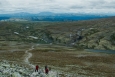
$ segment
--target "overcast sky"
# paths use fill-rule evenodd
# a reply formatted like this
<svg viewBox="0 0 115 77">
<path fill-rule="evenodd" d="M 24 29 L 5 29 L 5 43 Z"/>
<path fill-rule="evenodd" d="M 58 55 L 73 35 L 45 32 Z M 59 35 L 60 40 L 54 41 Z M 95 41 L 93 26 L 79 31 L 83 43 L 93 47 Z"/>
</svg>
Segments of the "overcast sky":
<svg viewBox="0 0 115 77">
<path fill-rule="evenodd" d="M 83 12 L 88 13 L 109 13 L 107 12 L 111 13 L 115 13 L 115 0 L 0 0 L 0 13 L 8 13 L 23 12 L 36 13 L 49 11 L 48 12 L 64 13 L 77 13 L 79 12 L 82 13 L 80 12 L 85 13 Z"/>
</svg>

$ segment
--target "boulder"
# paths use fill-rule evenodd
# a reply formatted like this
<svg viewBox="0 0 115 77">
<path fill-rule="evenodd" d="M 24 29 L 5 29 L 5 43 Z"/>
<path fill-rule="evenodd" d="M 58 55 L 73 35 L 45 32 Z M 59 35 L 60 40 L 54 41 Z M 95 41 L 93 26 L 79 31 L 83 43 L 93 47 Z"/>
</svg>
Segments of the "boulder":
<svg viewBox="0 0 115 77">
<path fill-rule="evenodd" d="M 18 72 L 14 72 L 12 75 L 12 77 L 21 77 L 21 76 Z"/>
</svg>

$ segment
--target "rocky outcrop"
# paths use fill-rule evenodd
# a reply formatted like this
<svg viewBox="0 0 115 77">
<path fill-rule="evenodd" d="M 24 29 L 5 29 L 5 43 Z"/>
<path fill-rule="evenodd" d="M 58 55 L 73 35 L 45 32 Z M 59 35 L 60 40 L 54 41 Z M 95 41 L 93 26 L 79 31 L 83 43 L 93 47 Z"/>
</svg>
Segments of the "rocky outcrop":
<svg viewBox="0 0 115 77">
<path fill-rule="evenodd" d="M 58 73 L 54 71 L 50 71 L 49 74 L 45 74 L 44 72 L 45 71 L 41 69 L 40 68 L 38 72 L 34 72 L 34 70 L 32 69 L 30 69 L 26 67 L 20 66 L 16 64 L 8 63 L 8 61 L 0 61 L 0 77 L 57 77 L 58 75 Z"/>
<path fill-rule="evenodd" d="M 76 45 L 81 46 L 85 48 L 96 49 L 109 50 L 115 50 L 115 45 L 113 41 L 114 41 L 113 37 L 114 39 L 114 34 L 111 34 L 111 32 L 107 32 L 107 34 L 103 32 L 96 29 L 97 30 L 92 29 L 94 30 L 90 29 L 88 29 L 84 31 L 83 34 L 84 38 L 77 43 L 76 44 Z"/>
</svg>

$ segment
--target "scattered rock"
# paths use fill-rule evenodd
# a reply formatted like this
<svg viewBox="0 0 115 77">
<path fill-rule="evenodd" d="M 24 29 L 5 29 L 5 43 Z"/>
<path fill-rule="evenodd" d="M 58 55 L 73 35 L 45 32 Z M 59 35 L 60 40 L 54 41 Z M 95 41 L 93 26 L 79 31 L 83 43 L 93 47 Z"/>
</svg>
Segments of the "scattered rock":
<svg viewBox="0 0 115 77">
<path fill-rule="evenodd" d="M 38 72 L 34 72 L 32 68 L 30 71 L 30 69 L 23 67 L 20 66 L 15 64 L 16 65 L 12 64 L 11 64 L 6 61 L 0 61 L 0 77 L 58 77 L 58 76 L 57 72 L 53 71 L 49 71 L 49 74 L 45 74 L 43 70 L 42 72 L 43 69 L 39 69 L 39 71 Z"/>
</svg>

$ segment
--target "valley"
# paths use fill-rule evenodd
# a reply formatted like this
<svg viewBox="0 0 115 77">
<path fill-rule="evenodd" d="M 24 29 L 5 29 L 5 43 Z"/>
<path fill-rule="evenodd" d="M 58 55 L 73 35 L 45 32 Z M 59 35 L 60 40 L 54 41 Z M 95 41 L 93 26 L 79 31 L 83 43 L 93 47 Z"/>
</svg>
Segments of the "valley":
<svg viewBox="0 0 115 77">
<path fill-rule="evenodd" d="M 112 17 L 108 18 L 90 20 L 79 21 L 63 22 L 36 22 L 30 21 L 32 22 L 26 21 L 17 21 L 19 22 L 11 21 L 0 21 L 0 60 L 2 63 L 5 59 L 7 61 L 11 64 L 19 64 L 17 65 L 23 66 L 31 70 L 32 71 L 34 70 L 34 66 L 38 64 L 42 69 L 45 65 L 48 65 L 51 69 L 51 70 L 57 73 L 58 73 L 59 77 L 87 77 L 91 76 L 92 77 L 114 77 L 115 75 L 115 54 L 111 54 L 95 52 L 87 52 L 86 49 L 110 50 L 115 50 L 115 30 L 114 32 L 115 26 L 115 17 Z"/>
<path fill-rule="evenodd" d="M 87 77 L 92 76 L 90 77 L 101 76 L 107 77 L 110 76 L 115 76 L 115 71 L 114 73 L 115 65 L 115 59 L 114 61 L 115 55 L 113 54 L 100 53 L 92 52 L 88 52 L 84 50 L 77 49 L 77 48 L 62 46 L 56 45 L 44 44 L 26 43 L 18 43 L 14 41 L 10 42 L 6 41 L 8 42 L 2 42 L 1 44 L 3 45 L 1 50 L 0 51 L 0 60 L 1 62 L 5 60 L 6 61 L 7 61 L 11 64 L 16 64 L 22 67 L 28 68 L 31 70 L 30 73 L 31 75 L 33 75 L 32 71 L 34 71 L 35 67 L 35 65 L 39 65 L 40 69 L 44 69 L 44 66 L 47 65 L 51 70 L 51 71 L 55 73 L 55 77 L 57 76 L 57 72 L 59 77 L 76 77 L 83 76 Z M 27 69 L 24 74 L 18 73 L 21 75 L 25 76 L 29 74 L 27 71 L 26 73 Z M 30 50 L 27 52 L 25 51 Z M 31 54 L 30 56 L 28 55 Z M 33 49 L 32 47 L 33 45 Z"/>
</svg>

